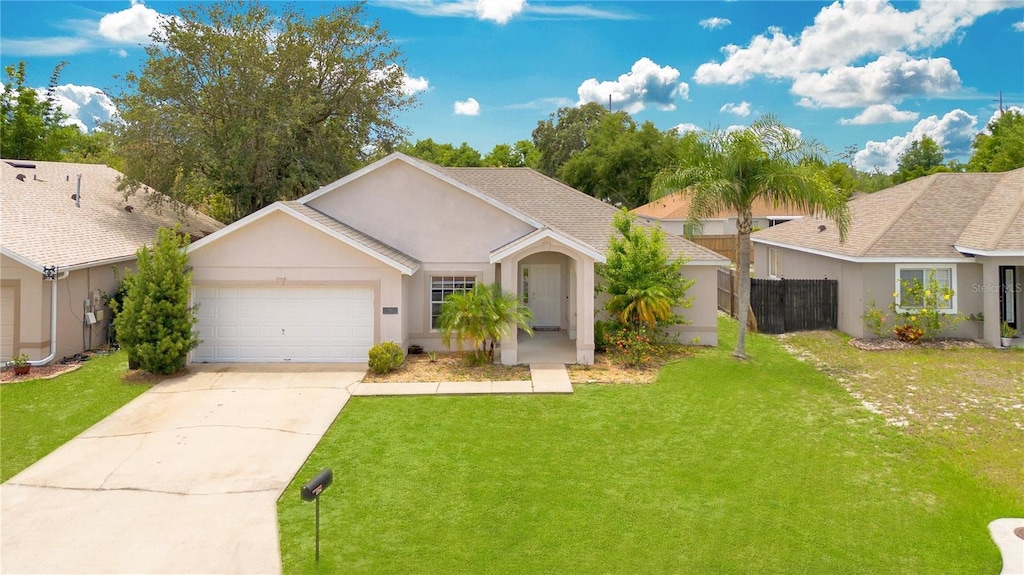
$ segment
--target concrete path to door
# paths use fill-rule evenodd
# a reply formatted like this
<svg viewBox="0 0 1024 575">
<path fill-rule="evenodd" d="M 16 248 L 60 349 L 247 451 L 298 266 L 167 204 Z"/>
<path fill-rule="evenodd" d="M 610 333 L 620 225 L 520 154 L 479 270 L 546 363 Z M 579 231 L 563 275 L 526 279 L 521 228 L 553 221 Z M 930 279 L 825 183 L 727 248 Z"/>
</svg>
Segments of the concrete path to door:
<svg viewBox="0 0 1024 575">
<path fill-rule="evenodd" d="M 291 365 L 192 365 L 190 374 L 160 383 L 85 432 L 0 486 L 0 570 L 4 573 L 166 573 L 269 574 L 281 571 L 275 502 L 349 399 L 349 389 L 363 377 L 364 369 L 334 365 L 295 364 Z"/>
</svg>

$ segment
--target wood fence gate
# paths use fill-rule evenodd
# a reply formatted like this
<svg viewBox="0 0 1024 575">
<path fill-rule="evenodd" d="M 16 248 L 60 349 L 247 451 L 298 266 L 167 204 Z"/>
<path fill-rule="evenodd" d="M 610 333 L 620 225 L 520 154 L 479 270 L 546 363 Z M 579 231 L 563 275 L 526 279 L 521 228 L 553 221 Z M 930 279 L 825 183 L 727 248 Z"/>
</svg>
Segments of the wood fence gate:
<svg viewBox="0 0 1024 575">
<path fill-rule="evenodd" d="M 806 330 L 837 329 L 838 293 L 838 284 L 837 280 L 751 279 L 751 308 L 757 320 L 758 329 L 764 333 L 783 333 Z"/>
</svg>

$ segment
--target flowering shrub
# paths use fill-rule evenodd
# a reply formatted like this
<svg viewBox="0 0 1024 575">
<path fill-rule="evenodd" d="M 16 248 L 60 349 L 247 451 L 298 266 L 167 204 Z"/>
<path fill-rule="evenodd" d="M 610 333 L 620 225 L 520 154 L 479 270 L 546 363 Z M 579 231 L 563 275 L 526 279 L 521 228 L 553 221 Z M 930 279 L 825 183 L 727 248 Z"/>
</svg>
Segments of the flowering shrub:
<svg viewBox="0 0 1024 575">
<path fill-rule="evenodd" d="M 608 351 L 613 362 L 626 367 L 635 368 L 644 366 L 657 356 L 661 347 L 657 344 L 646 326 L 641 325 L 634 327 L 621 326 L 618 330 L 608 331 L 606 337 L 610 344 Z"/>
<path fill-rule="evenodd" d="M 893 292 L 893 302 L 889 306 L 893 322 L 892 333 L 898 340 L 912 343 L 932 339 L 945 328 L 955 327 L 962 318 L 956 315 L 944 313 L 955 293 L 953 289 L 939 283 L 931 272 L 926 286 L 916 279 L 902 282 L 903 297 L 898 307 L 896 303 L 900 296 L 900 291 Z M 872 297 L 866 307 L 866 311 L 862 316 L 866 328 L 878 337 L 883 337 L 888 332 L 888 316 L 876 306 L 875 301 Z"/>
</svg>

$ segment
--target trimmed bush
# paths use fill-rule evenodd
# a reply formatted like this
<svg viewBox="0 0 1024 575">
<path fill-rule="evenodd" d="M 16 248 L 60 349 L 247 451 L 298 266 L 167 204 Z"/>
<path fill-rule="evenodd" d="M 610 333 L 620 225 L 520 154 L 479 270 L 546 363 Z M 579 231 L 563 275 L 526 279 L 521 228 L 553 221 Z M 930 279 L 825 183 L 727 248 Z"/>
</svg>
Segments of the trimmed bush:
<svg viewBox="0 0 1024 575">
<path fill-rule="evenodd" d="M 385 341 L 375 345 L 369 350 L 368 357 L 368 366 L 371 371 L 379 376 L 390 372 L 401 366 L 404 360 L 404 356 L 401 348 L 397 343 L 390 341 Z"/>
</svg>

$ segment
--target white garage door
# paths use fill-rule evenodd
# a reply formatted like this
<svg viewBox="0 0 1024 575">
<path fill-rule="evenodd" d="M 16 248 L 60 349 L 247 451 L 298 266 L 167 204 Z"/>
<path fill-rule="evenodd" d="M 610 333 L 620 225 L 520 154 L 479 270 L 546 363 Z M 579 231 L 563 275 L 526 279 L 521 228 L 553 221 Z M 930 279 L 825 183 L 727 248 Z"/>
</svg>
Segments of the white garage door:
<svg viewBox="0 0 1024 575">
<path fill-rule="evenodd" d="M 369 348 L 373 345 L 373 292 L 371 288 L 328 287 L 196 287 L 194 300 L 198 305 L 198 330 L 203 341 L 193 353 L 193 362 L 366 362 Z"/>
</svg>

